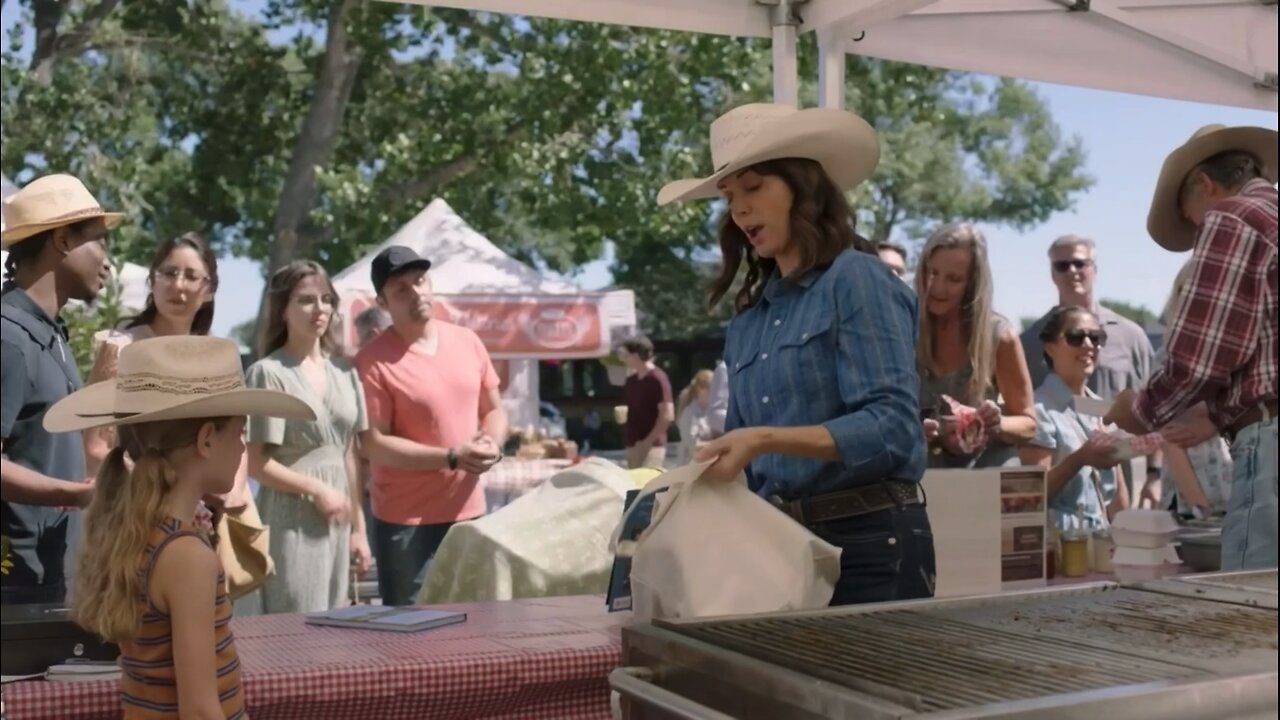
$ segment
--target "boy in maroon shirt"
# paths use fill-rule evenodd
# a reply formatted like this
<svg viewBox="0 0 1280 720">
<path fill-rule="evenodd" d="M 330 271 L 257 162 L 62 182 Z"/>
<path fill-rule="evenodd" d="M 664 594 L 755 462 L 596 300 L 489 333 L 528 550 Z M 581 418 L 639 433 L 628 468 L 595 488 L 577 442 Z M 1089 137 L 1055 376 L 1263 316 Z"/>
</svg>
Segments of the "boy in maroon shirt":
<svg viewBox="0 0 1280 720">
<path fill-rule="evenodd" d="M 624 426 L 624 438 L 628 468 L 648 467 L 660 469 L 664 467 L 668 427 L 674 419 L 674 407 L 671 388 L 667 374 L 653 363 L 654 348 L 652 342 L 645 336 L 637 336 L 622 342 L 616 354 L 630 372 L 623 389 L 623 400 L 627 410 Z"/>
</svg>

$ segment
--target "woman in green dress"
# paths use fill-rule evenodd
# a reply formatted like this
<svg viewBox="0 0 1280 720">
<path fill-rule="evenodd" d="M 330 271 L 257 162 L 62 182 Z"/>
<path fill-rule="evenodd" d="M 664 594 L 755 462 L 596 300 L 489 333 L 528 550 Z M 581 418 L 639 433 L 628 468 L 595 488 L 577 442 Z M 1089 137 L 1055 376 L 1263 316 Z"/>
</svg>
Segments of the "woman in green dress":
<svg viewBox="0 0 1280 720">
<path fill-rule="evenodd" d="M 367 426 L 362 386 L 356 372 L 338 353 L 337 296 L 329 277 L 317 263 L 297 260 L 273 274 L 268 288 L 266 328 L 262 334 L 261 359 L 250 367 L 246 379 L 248 386 L 282 391 L 307 400 L 318 412 L 315 422 L 253 417 L 249 423 L 248 461 L 250 474 L 261 484 L 257 503 L 264 523 L 270 528 L 270 550 L 277 572 L 263 586 L 262 601 L 264 613 L 299 613 L 323 611 L 346 605 L 352 562 L 358 574 L 367 570 L 371 555 L 365 532 L 355 454 L 355 439 Z"/>
</svg>

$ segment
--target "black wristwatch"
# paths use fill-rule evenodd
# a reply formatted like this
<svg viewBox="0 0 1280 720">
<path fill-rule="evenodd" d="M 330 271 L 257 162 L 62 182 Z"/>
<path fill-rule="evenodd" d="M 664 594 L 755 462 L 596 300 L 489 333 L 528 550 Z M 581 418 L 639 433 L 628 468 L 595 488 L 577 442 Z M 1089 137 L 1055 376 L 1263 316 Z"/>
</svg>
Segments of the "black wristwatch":
<svg viewBox="0 0 1280 720">
<path fill-rule="evenodd" d="M 448 467 L 451 470 L 456 470 L 458 466 L 458 455 L 456 450 L 452 447 L 447 450 L 447 455 L 446 455 Z"/>
</svg>

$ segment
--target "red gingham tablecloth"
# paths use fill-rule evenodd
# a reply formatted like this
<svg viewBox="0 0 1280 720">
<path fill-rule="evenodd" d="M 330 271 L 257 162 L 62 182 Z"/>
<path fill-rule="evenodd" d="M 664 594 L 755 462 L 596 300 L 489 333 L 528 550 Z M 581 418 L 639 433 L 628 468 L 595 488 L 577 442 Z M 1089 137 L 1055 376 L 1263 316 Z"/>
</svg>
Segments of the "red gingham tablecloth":
<svg viewBox="0 0 1280 720">
<path fill-rule="evenodd" d="M 514 458 L 505 458 L 480 477 L 486 496 L 487 509 L 491 513 L 541 485 L 554 475 L 572 464 L 571 461 L 558 459 L 522 460 Z"/>
<path fill-rule="evenodd" d="M 254 720 L 393 720 L 397 718 L 434 719 L 554 720 L 605 719 L 610 717 L 608 673 L 620 663 L 620 628 L 631 619 L 630 613 L 606 613 L 603 597 L 587 596 L 445 606 L 468 612 L 467 623 L 411 634 L 305 626 L 300 614 L 234 618 L 233 627 L 242 664 L 249 715 Z M 25 681 L 4 686 L 4 705 L 9 720 L 96 720 L 122 717 L 116 681 L 70 682 Z"/>
</svg>

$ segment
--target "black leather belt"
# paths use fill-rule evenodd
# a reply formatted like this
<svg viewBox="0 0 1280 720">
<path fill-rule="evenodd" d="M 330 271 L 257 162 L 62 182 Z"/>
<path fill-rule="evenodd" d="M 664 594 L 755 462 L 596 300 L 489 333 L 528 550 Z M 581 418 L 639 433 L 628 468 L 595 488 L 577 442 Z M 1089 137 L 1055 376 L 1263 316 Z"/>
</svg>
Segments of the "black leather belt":
<svg viewBox="0 0 1280 720">
<path fill-rule="evenodd" d="M 1275 398 L 1262 401 L 1248 409 L 1231 424 L 1223 433 L 1229 443 L 1233 443 L 1237 434 L 1249 426 L 1277 416 L 1277 402 Z"/>
<path fill-rule="evenodd" d="M 918 483 L 901 481 L 884 481 L 875 484 L 789 501 L 774 497 L 769 498 L 774 505 L 800 523 L 806 525 L 858 516 L 895 508 L 923 504 L 925 499 Z"/>
</svg>

